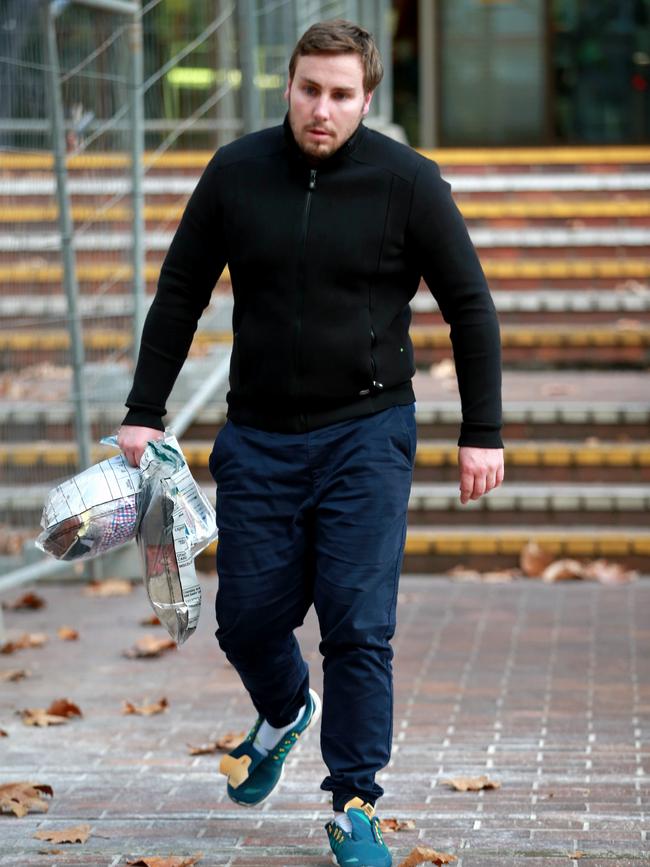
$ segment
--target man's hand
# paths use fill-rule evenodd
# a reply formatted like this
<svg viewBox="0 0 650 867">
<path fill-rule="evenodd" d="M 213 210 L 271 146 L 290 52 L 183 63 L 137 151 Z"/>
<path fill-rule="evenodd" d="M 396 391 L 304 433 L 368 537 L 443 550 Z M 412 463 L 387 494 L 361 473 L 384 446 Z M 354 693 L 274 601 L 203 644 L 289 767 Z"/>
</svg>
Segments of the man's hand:
<svg viewBox="0 0 650 867">
<path fill-rule="evenodd" d="M 484 448 L 464 446 L 460 447 L 458 456 L 460 475 L 460 499 L 462 504 L 466 504 L 470 499 L 477 500 L 484 494 L 497 487 L 503 482 L 504 474 L 504 466 L 503 449 L 493 448 Z"/>
<path fill-rule="evenodd" d="M 146 427 L 131 425 L 123 425 L 118 432 L 117 441 L 119 446 L 130 465 L 138 467 L 143 453 L 146 448 L 149 441 L 163 440 L 164 434 L 161 430 Z"/>
</svg>

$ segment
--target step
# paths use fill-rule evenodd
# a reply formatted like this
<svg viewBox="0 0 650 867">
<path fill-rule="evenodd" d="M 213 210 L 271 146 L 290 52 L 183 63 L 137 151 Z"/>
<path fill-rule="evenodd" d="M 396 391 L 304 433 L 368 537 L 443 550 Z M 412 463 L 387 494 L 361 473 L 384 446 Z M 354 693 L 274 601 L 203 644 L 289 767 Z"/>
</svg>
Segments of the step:
<svg viewBox="0 0 650 867">
<path fill-rule="evenodd" d="M 476 501 L 461 505 L 457 483 L 430 484 L 417 482 L 413 484 L 409 505 L 409 522 L 411 526 L 433 524 L 448 526 L 477 526 L 488 527 L 495 524 L 575 526 L 586 523 L 608 526 L 648 526 L 648 516 L 650 512 L 650 485 L 581 483 L 571 484 L 508 483 Z M 41 483 L 30 485 L 0 484 L 0 513 L 2 522 L 16 525 L 16 517 L 21 516 L 23 526 L 36 526 L 50 486 Z M 204 489 L 209 499 L 214 498 L 214 485 L 208 484 Z"/>
<path fill-rule="evenodd" d="M 650 218 L 650 204 L 646 196 L 628 199 L 593 199 L 567 200 L 565 196 L 557 199 L 532 200 L 523 198 L 509 200 L 502 197 L 491 200 L 471 198 L 466 195 L 457 198 L 457 202 L 464 217 L 471 225 L 471 221 L 528 220 L 536 221 L 543 220 L 551 222 L 576 220 L 617 222 Z M 18 234 L 32 224 L 56 223 L 58 218 L 58 207 L 45 198 L 39 203 L 34 203 L 35 193 L 29 192 L 32 205 L 17 205 L 12 202 L 2 203 L 3 185 L 0 181 L 0 224 L 15 224 L 13 231 Z M 78 225 L 88 222 L 129 224 L 133 217 L 133 211 L 130 206 L 122 204 L 106 206 L 101 200 L 95 204 L 87 205 L 73 204 L 71 211 L 72 220 Z M 177 224 L 181 218 L 186 204 L 184 200 L 155 205 L 148 204 L 144 207 L 143 218 L 153 228 L 164 229 L 151 223 Z"/>
<path fill-rule="evenodd" d="M 569 325 L 501 326 L 501 338 L 503 347 L 532 349 L 573 347 L 583 349 L 640 347 L 644 348 L 650 346 L 650 329 L 624 319 L 619 327 L 598 326 L 587 329 L 576 328 Z M 0 333 L 0 351 L 66 350 L 69 346 L 69 333 L 61 328 L 41 329 Z M 132 335 L 122 329 L 86 329 L 83 340 L 88 351 L 127 349 L 131 345 Z M 414 347 L 418 350 L 449 349 L 450 345 L 448 327 L 413 325 L 410 332 Z M 203 345 L 232 344 L 232 336 L 230 331 L 205 328 L 197 332 L 193 342 Z M 423 356 L 422 363 L 427 363 Z"/>
<path fill-rule="evenodd" d="M 606 255 L 609 247 L 624 248 L 644 248 L 650 245 L 650 227 L 619 227 L 615 226 L 582 228 L 565 227 L 555 228 L 485 228 L 469 226 L 469 234 L 479 253 L 494 248 L 509 248 L 518 253 L 527 248 L 597 248 Z M 23 226 L 22 231 L 0 232 L 0 253 L 59 253 L 61 248 L 61 234 L 56 231 L 32 231 Z M 105 229 L 74 233 L 74 250 L 98 252 L 112 251 L 126 253 L 132 249 L 133 235 L 131 231 L 109 231 Z M 144 246 L 147 251 L 166 252 L 175 234 L 175 228 L 169 231 L 159 230 L 145 231 Z"/>
<path fill-rule="evenodd" d="M 628 484 L 571 483 L 559 482 L 554 484 L 509 482 L 476 501 L 462 505 L 459 499 L 458 482 L 437 484 L 414 483 L 409 508 L 410 525 L 423 524 L 488 526 L 497 523 L 519 526 L 523 524 L 572 526 L 589 523 L 617 526 L 633 525 L 642 526 L 647 525 L 650 512 L 650 485 Z"/>
<path fill-rule="evenodd" d="M 612 288 L 627 280 L 642 280 L 650 278 L 650 260 L 646 257 L 594 257 L 582 258 L 562 257 L 530 258 L 519 260 L 508 258 L 499 259 L 481 256 L 481 265 L 493 289 L 510 288 L 510 282 L 517 281 L 522 289 L 536 289 L 557 284 L 566 286 L 567 281 L 573 281 L 577 288 Z M 27 291 L 47 286 L 57 294 L 62 291 L 63 267 L 56 261 L 49 262 L 24 258 L 13 263 L 6 261 L 0 265 L 0 293 L 4 286 L 27 286 Z M 93 253 L 89 259 L 78 258 L 77 276 L 81 291 L 93 291 L 100 287 L 105 291 L 112 286 L 119 287 L 132 282 L 133 272 L 127 256 L 113 261 L 99 260 Z M 148 260 L 143 268 L 148 290 L 154 293 L 163 260 Z M 229 272 L 225 269 L 220 282 L 229 282 Z"/>
<path fill-rule="evenodd" d="M 646 573 L 650 570 L 650 533 L 646 526 L 619 528 L 606 528 L 586 525 L 568 528 L 513 527 L 499 524 L 489 528 L 456 528 L 437 526 L 410 527 L 407 536 L 403 572 L 443 572 L 458 565 L 481 570 L 519 567 L 521 551 L 528 542 L 535 542 L 556 559 L 571 558 L 582 560 L 606 559 Z M 211 558 L 214 569 L 214 556 L 210 551 L 206 556 L 206 564 Z"/>
<path fill-rule="evenodd" d="M 613 293 L 607 293 L 597 290 L 577 290 L 563 289 L 510 292 L 495 289 L 492 295 L 497 310 L 501 315 L 516 314 L 534 314 L 537 320 L 538 314 L 608 314 L 625 313 L 641 314 L 650 312 L 650 287 L 639 284 L 634 288 L 630 286 Z M 16 317 L 65 317 L 67 313 L 67 300 L 63 295 L 35 294 L 0 295 L 0 314 L 3 318 Z M 85 317 L 108 316 L 112 317 L 131 316 L 133 311 L 133 296 L 122 292 L 118 294 L 81 295 L 78 304 L 81 315 Z M 439 306 L 432 294 L 424 286 L 415 296 L 409 305 L 416 317 L 431 313 L 439 317 Z M 212 299 L 232 311 L 232 298 L 230 292 L 224 296 L 220 293 L 215 293 Z M 151 302 L 153 295 L 147 295 L 147 303 Z"/>
<path fill-rule="evenodd" d="M 521 551 L 528 542 L 535 542 L 556 559 L 573 558 L 581 560 L 606 559 L 646 573 L 650 570 L 650 530 L 642 526 L 620 529 L 586 525 L 574 528 L 542 529 L 535 527 L 517 527 L 498 525 L 488 528 L 461 528 L 431 525 L 414 527 L 410 526 L 407 533 L 403 566 L 403 573 L 423 573 L 442 572 L 459 565 L 482 570 L 518 567 Z M 200 563 L 207 569 L 214 570 L 215 542 L 201 556 Z"/>
<path fill-rule="evenodd" d="M 650 443 L 586 442 L 515 442 L 507 442 L 505 456 L 508 482 L 527 481 L 566 483 L 587 482 L 631 482 L 650 484 Z M 35 441 L 31 442 L 6 442 L 0 443 L 0 482 L 10 483 L 52 481 L 77 472 L 78 448 L 74 442 Z M 458 477 L 458 448 L 455 442 L 420 439 L 417 446 L 415 480 L 421 482 L 455 482 Z M 199 442 L 183 438 L 182 447 L 195 479 L 209 480 L 208 463 L 214 439 Z M 91 450 L 93 463 L 116 454 L 111 447 L 96 445 Z"/>
<path fill-rule="evenodd" d="M 565 400 L 529 400 L 504 401 L 503 409 L 504 425 L 503 437 L 509 448 L 516 440 L 531 440 L 544 441 L 570 438 L 581 441 L 595 437 L 605 440 L 628 442 L 650 441 L 650 402 L 637 400 L 621 401 L 596 399 L 591 401 L 582 401 L 568 396 Z M 56 443 L 74 441 L 73 411 L 63 395 L 57 391 L 49 395 L 52 403 L 5 399 L 0 404 L 0 428 L 4 442 L 21 442 L 43 439 Z M 455 441 L 458 435 L 460 420 L 459 402 L 443 396 L 425 400 L 424 395 L 430 392 L 429 385 L 441 386 L 425 374 L 416 376 L 416 392 L 424 396 L 418 398 L 417 409 L 418 434 L 421 439 L 445 438 Z M 126 412 L 122 402 L 129 387 L 130 379 L 127 375 L 109 374 L 115 396 L 109 398 L 103 380 L 90 392 L 88 414 L 97 440 L 115 430 Z M 202 410 L 187 434 L 188 439 L 212 439 L 225 420 L 226 408 L 222 395 Z M 181 404 L 171 400 L 168 404 L 169 419 L 173 419 Z M 505 386 L 515 371 L 504 371 Z M 560 381 L 558 391 L 566 387 Z"/>
<path fill-rule="evenodd" d="M 463 173 L 443 165 L 442 176 L 449 182 L 455 195 L 460 195 L 459 201 L 465 203 L 465 196 L 492 194 L 546 193 L 599 195 L 606 192 L 632 194 L 643 193 L 650 189 L 650 171 L 635 170 L 586 173 L 574 170 L 548 172 L 532 171 L 520 173 L 502 171 L 489 171 L 485 174 Z M 70 173 L 68 183 L 68 192 L 75 202 L 77 198 L 117 196 L 128 198 L 131 192 L 130 177 L 102 175 L 96 176 Z M 54 198 L 56 194 L 56 182 L 53 175 L 5 174 L 0 180 L 0 198 Z M 143 179 L 143 192 L 147 197 L 170 198 L 189 198 L 201 176 L 198 172 L 191 175 L 175 175 L 167 173 L 157 176 L 145 175 Z M 163 207 L 178 207 L 178 201 L 171 201 Z M 556 201 L 555 205 L 562 206 L 563 201 Z"/>
<path fill-rule="evenodd" d="M 614 146 L 577 146 L 482 148 L 448 148 L 420 149 L 421 153 L 445 166 L 459 165 L 476 167 L 478 171 L 490 171 L 496 166 L 510 167 L 523 165 L 532 170 L 537 170 L 542 166 L 569 165 L 580 171 L 589 171 L 592 165 L 632 166 L 650 163 L 650 148 L 644 145 Z M 144 154 L 143 163 L 145 170 L 149 171 L 153 168 L 166 171 L 177 168 L 202 170 L 213 155 L 213 150 L 194 150 L 190 151 L 172 151 L 162 154 L 149 151 Z M 131 164 L 130 153 L 87 152 L 68 156 L 67 165 L 70 172 L 83 170 L 104 171 L 117 168 L 128 170 Z M 53 155 L 49 153 L 17 152 L 0 152 L 0 170 L 19 171 L 52 170 L 54 165 Z"/>
</svg>

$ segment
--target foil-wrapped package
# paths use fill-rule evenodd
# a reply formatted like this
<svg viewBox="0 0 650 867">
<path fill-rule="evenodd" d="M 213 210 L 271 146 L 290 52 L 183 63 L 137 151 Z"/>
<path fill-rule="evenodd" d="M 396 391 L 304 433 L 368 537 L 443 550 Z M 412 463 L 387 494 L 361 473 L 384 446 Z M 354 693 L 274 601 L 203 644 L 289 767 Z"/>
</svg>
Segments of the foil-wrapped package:
<svg viewBox="0 0 650 867">
<path fill-rule="evenodd" d="M 138 523 L 138 496 L 141 485 L 141 471 L 129 465 L 124 456 L 120 454 L 96 464 L 50 490 L 41 519 L 42 531 L 36 541 L 36 547 L 60 560 L 85 560 L 93 558 L 134 538 Z"/>
<path fill-rule="evenodd" d="M 154 611 L 173 639 L 180 645 L 192 634 L 198 622 L 201 600 L 201 591 L 194 565 L 194 558 L 217 536 L 216 519 L 213 507 L 192 477 L 176 438 L 167 434 L 163 440 L 148 443 L 138 468 L 131 467 L 122 454 L 104 460 L 60 484 L 50 492 L 41 519 L 43 530 L 35 542 L 38 548 L 60 560 L 85 560 L 90 559 L 135 538 L 141 555 L 144 586 Z M 101 443 L 117 446 L 116 437 L 107 437 Z"/>
<path fill-rule="evenodd" d="M 136 538 L 142 559 L 145 588 L 154 611 L 171 636 L 179 645 L 195 631 L 200 612 L 201 592 L 194 565 L 194 559 L 217 535 L 215 511 L 192 477 L 178 444 L 167 438 L 163 441 L 149 443 L 140 463 L 142 483 L 139 500 L 139 524 Z"/>
</svg>

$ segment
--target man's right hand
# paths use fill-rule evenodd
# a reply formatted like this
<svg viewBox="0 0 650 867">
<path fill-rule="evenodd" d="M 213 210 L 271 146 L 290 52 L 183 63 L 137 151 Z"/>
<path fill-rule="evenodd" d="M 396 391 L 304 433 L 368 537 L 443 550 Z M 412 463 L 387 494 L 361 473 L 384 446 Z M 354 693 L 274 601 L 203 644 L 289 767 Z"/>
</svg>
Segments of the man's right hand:
<svg viewBox="0 0 650 867">
<path fill-rule="evenodd" d="M 164 439 L 164 434 L 162 430 L 133 425 L 123 425 L 119 430 L 117 436 L 117 441 L 119 446 L 130 465 L 137 467 L 139 466 L 141 457 L 149 442 Z"/>
</svg>

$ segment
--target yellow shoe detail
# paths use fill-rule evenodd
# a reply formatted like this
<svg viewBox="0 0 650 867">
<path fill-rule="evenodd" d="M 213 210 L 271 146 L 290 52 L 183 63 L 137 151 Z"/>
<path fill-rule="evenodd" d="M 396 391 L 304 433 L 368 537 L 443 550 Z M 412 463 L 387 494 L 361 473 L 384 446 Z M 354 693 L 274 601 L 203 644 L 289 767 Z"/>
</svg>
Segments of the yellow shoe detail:
<svg viewBox="0 0 650 867">
<path fill-rule="evenodd" d="M 344 812 L 347 812 L 351 808 L 361 809 L 368 817 L 370 819 L 374 818 L 375 810 L 373 806 L 365 802 L 359 797 L 355 797 L 344 805 Z"/>
<path fill-rule="evenodd" d="M 221 759 L 220 766 L 220 772 L 228 777 L 228 782 L 232 788 L 236 788 L 242 784 L 248 778 L 249 774 L 248 769 L 251 763 L 251 757 L 246 755 L 236 758 L 227 754 Z"/>
</svg>

